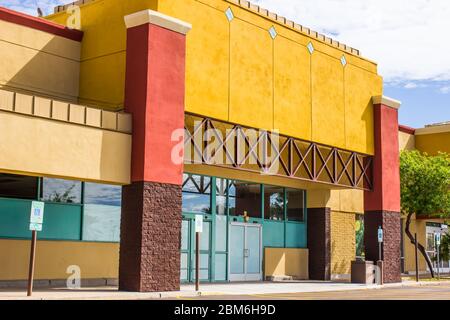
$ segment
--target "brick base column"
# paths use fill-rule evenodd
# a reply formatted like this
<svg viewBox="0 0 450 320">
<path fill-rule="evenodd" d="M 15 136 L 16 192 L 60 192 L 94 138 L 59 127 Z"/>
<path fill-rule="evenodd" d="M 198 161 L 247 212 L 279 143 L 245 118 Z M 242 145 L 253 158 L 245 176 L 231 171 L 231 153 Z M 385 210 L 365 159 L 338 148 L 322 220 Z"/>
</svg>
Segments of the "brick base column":
<svg viewBox="0 0 450 320">
<path fill-rule="evenodd" d="M 316 280 L 329 281 L 331 278 L 331 208 L 308 208 L 307 225 L 307 238 L 309 254 L 309 279 Z"/>
<path fill-rule="evenodd" d="M 121 225 L 121 234 L 125 236 L 121 238 L 120 272 L 119 286 L 120 290 L 144 292 L 151 291 L 172 291 L 179 290 L 180 268 L 180 253 L 179 248 L 180 244 L 181 224 L 181 186 L 163 183 L 145 182 L 136 182 L 123 188 L 123 203 Z"/>
<path fill-rule="evenodd" d="M 385 261 L 383 273 L 385 283 L 392 283 L 401 282 L 401 262 L 399 258 L 401 241 L 401 217 L 399 212 L 379 211 L 373 212 L 366 212 L 364 217 L 365 229 L 365 250 L 366 260 L 377 262 L 379 260 L 378 229 L 381 226 L 384 232 L 384 237 L 381 249 L 381 259 Z"/>
</svg>

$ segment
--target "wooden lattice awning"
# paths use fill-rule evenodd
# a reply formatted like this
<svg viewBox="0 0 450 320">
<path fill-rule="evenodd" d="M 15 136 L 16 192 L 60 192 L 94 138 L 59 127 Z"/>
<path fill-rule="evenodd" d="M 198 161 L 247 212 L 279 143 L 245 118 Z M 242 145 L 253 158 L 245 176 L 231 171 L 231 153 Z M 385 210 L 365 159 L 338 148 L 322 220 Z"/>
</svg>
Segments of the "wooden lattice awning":
<svg viewBox="0 0 450 320">
<path fill-rule="evenodd" d="M 233 169 L 300 180 L 356 189 L 371 190 L 373 185 L 372 181 L 373 157 L 365 154 L 354 152 L 282 135 L 272 132 L 251 128 L 190 114 L 185 114 L 185 163 L 208 165 Z"/>
</svg>

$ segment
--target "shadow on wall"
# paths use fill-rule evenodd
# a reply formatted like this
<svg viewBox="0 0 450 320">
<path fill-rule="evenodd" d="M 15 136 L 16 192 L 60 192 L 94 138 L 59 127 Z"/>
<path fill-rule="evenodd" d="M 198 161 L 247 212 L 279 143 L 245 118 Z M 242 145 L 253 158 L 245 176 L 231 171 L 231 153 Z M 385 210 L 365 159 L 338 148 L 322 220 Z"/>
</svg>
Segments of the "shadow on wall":
<svg viewBox="0 0 450 320">
<path fill-rule="evenodd" d="M 80 64 L 79 60 L 81 44 L 78 42 L 21 26 L 0 21 L 0 27 L 5 28 L 10 28 L 0 40 L 0 87 L 29 94 L 63 100 L 74 103 L 78 103 Z M 9 34 L 16 36 L 12 40 L 8 38 Z M 16 39 L 21 39 L 20 44 Z"/>
</svg>

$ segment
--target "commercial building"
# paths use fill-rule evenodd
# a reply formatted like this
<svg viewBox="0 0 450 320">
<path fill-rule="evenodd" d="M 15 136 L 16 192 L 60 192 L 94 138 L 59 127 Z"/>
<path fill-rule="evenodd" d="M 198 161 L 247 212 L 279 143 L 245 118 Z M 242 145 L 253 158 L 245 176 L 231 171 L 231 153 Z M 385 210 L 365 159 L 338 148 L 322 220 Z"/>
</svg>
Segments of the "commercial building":
<svg viewBox="0 0 450 320">
<path fill-rule="evenodd" d="M 401 150 L 418 150 L 432 156 L 436 155 L 441 152 L 450 154 L 450 123 L 446 122 L 429 125 L 418 129 L 411 128 L 404 126 L 400 126 L 399 137 L 399 141 Z M 435 233 L 448 233 L 447 224 L 448 226 L 448 219 L 444 219 L 434 216 L 414 216 L 410 228 L 412 234 L 417 234 L 418 242 L 422 244 L 426 249 L 428 255 L 432 260 L 434 266 L 437 270 L 438 266 L 436 256 L 437 249 L 435 237 Z M 408 239 L 405 233 L 403 233 L 402 250 L 402 272 L 407 273 L 415 273 L 416 268 L 415 259 L 415 247 Z M 426 262 L 422 255 L 419 252 L 419 261 L 418 268 L 421 273 L 429 272 Z M 439 270 L 442 272 L 450 272 L 450 268 L 449 261 L 443 261 L 440 258 Z M 402 228 L 405 229 L 405 223 L 402 221 Z"/>
<path fill-rule="evenodd" d="M 57 7 L 55 13 L 42 20 L 0 7 L 0 147 L 2 151 L 0 161 L 0 280 L 26 280 L 29 245 L 28 217 L 32 200 L 45 201 L 44 225 L 39 235 L 36 280 L 65 280 L 72 266 L 78 266 L 83 279 L 118 279 L 120 290 L 143 291 L 177 290 L 181 283 L 195 280 L 195 215 L 203 215 L 204 221 L 201 242 L 200 276 L 203 281 L 251 281 L 282 277 L 325 280 L 349 277 L 351 260 L 365 248 L 366 259 L 379 260 L 377 236 L 378 227 L 385 229 L 381 255 L 385 262 L 384 277 L 386 282 L 400 282 L 401 228 L 399 174 L 398 101 L 383 96 L 383 83 L 375 63 L 364 58 L 359 51 L 243 0 L 95 0 Z M 81 31 L 63 27 L 78 21 Z M 364 217 L 364 229 L 355 230 Z"/>
</svg>

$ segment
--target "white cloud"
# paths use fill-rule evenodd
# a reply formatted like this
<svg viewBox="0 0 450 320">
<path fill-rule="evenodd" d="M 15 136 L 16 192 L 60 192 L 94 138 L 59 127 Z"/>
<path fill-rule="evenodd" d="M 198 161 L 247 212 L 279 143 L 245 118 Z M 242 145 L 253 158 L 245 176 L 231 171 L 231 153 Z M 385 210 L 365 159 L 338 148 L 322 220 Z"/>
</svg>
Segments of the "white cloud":
<svg viewBox="0 0 450 320">
<path fill-rule="evenodd" d="M 342 42 L 361 50 L 363 56 L 379 63 L 379 71 L 388 82 L 397 82 L 429 80 L 440 81 L 450 80 L 450 42 L 446 40 L 450 29 L 450 1 L 445 0 L 301 0 L 251 0 L 256 4 L 278 13 L 301 24 L 320 32 L 325 33 Z"/>
<path fill-rule="evenodd" d="M 444 86 L 440 88 L 439 91 L 440 93 L 445 94 L 449 94 L 450 92 L 450 86 Z"/>
</svg>

